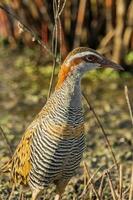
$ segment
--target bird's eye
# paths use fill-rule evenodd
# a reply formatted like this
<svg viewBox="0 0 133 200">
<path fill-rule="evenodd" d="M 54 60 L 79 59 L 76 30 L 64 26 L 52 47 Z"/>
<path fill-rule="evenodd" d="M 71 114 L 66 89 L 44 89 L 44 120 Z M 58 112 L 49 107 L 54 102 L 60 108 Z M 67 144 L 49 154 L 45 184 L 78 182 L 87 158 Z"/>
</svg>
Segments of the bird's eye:
<svg viewBox="0 0 133 200">
<path fill-rule="evenodd" d="M 87 56 L 86 59 L 87 61 L 91 61 L 91 62 L 95 61 L 95 57 L 91 55 L 92 56 Z"/>
</svg>

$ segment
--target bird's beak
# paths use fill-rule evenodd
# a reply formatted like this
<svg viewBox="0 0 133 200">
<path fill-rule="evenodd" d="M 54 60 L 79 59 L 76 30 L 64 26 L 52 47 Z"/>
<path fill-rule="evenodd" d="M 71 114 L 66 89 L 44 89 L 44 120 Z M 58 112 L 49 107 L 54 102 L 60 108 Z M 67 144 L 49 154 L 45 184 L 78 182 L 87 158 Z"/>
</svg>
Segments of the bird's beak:
<svg viewBox="0 0 133 200">
<path fill-rule="evenodd" d="M 116 70 L 124 70 L 124 68 L 120 65 L 106 58 L 104 58 L 101 63 L 101 67 L 104 68 L 112 68 Z"/>
</svg>

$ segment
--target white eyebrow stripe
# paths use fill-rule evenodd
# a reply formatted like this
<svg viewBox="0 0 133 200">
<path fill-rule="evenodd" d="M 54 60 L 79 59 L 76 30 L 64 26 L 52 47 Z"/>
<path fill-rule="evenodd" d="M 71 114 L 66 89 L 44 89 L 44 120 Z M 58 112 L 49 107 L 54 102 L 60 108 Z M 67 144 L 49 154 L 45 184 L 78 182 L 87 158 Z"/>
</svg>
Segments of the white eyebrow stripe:
<svg viewBox="0 0 133 200">
<path fill-rule="evenodd" d="M 73 59 L 82 57 L 88 55 L 94 55 L 99 58 L 101 59 L 103 58 L 99 55 L 93 52 L 88 51 L 90 52 L 87 51 L 85 52 L 77 53 L 77 54 L 73 56 L 73 54 L 68 60 L 67 58 L 66 64 L 71 62 Z"/>
</svg>

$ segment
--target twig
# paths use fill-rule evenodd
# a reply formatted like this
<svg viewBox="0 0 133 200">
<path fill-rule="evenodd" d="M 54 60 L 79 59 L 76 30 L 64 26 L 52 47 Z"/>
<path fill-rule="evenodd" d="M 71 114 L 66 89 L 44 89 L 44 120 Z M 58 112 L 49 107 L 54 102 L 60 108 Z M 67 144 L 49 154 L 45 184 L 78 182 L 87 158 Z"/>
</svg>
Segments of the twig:
<svg viewBox="0 0 133 200">
<path fill-rule="evenodd" d="M 48 53 L 53 59 L 53 68 L 51 77 L 49 86 L 48 97 L 48 99 L 51 93 L 53 82 L 54 75 L 56 64 L 56 63 L 60 63 L 59 62 L 57 58 L 57 45 L 58 29 L 58 21 L 60 20 L 59 18 L 61 14 L 62 13 L 65 6 L 66 1 L 65 0 L 60 10 L 60 1 L 58 1 L 58 5 L 59 4 L 58 6 L 56 1 L 54 1 L 53 6 L 54 13 L 55 23 L 53 31 L 53 39 L 55 36 L 55 42 L 53 46 L 53 50 L 51 51 L 38 36 L 35 32 L 21 21 L 16 15 L 12 13 L 6 8 L 5 7 L 4 5 L 0 4 L 0 8 L 2 9 L 16 20 L 19 22 L 19 27 L 21 31 L 26 31 L 30 33 L 31 34 L 34 41 L 37 41 L 38 44 L 45 49 Z M 60 40 L 61 42 L 61 39 Z"/>
<path fill-rule="evenodd" d="M 131 120 L 133 126 L 133 115 L 130 101 L 128 93 L 128 89 L 127 85 L 125 85 L 124 90 L 125 91 L 125 95 L 128 107 Z"/>
<path fill-rule="evenodd" d="M 11 157 L 13 153 L 13 152 L 10 144 L 6 135 L 1 126 L 0 127 L 0 132 L 5 141 L 10 154 Z"/>
<path fill-rule="evenodd" d="M 103 126 L 99 118 L 94 109 L 91 105 L 87 98 L 86 97 L 84 93 L 82 93 L 85 100 L 87 104 L 90 111 L 92 111 L 92 112 L 94 115 L 98 124 L 102 131 L 104 137 L 107 144 L 107 146 L 111 154 L 113 160 L 117 168 L 118 171 L 119 169 L 118 163 L 115 156 L 115 155 L 113 151 L 109 140 Z"/>
<path fill-rule="evenodd" d="M 20 23 L 18 24 L 20 25 L 22 30 L 25 31 L 29 32 L 32 36 L 32 39 L 33 37 L 34 41 L 37 41 L 39 45 L 43 47 L 49 54 L 50 56 L 54 57 L 53 53 L 52 52 L 44 43 L 33 30 L 22 22 L 23 21 L 18 18 L 20 17 L 18 17 L 14 14 L 9 11 L 3 4 L 0 4 L 0 8 L 5 11 L 5 12 L 11 16 Z"/>
</svg>

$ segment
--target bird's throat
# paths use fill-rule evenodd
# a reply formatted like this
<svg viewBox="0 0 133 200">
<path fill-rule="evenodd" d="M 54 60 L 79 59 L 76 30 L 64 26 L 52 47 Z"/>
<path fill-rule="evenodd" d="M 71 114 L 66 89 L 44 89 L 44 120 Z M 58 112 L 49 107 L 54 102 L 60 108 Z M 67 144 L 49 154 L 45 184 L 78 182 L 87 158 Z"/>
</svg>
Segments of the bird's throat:
<svg viewBox="0 0 133 200">
<path fill-rule="evenodd" d="M 59 90 L 60 93 L 62 93 L 62 96 L 64 100 L 64 104 L 68 104 L 66 105 L 70 108 L 80 108 L 81 106 L 81 87 L 80 78 L 78 78 L 74 75 L 70 75 L 72 76 L 68 76 L 63 83 Z"/>
</svg>

